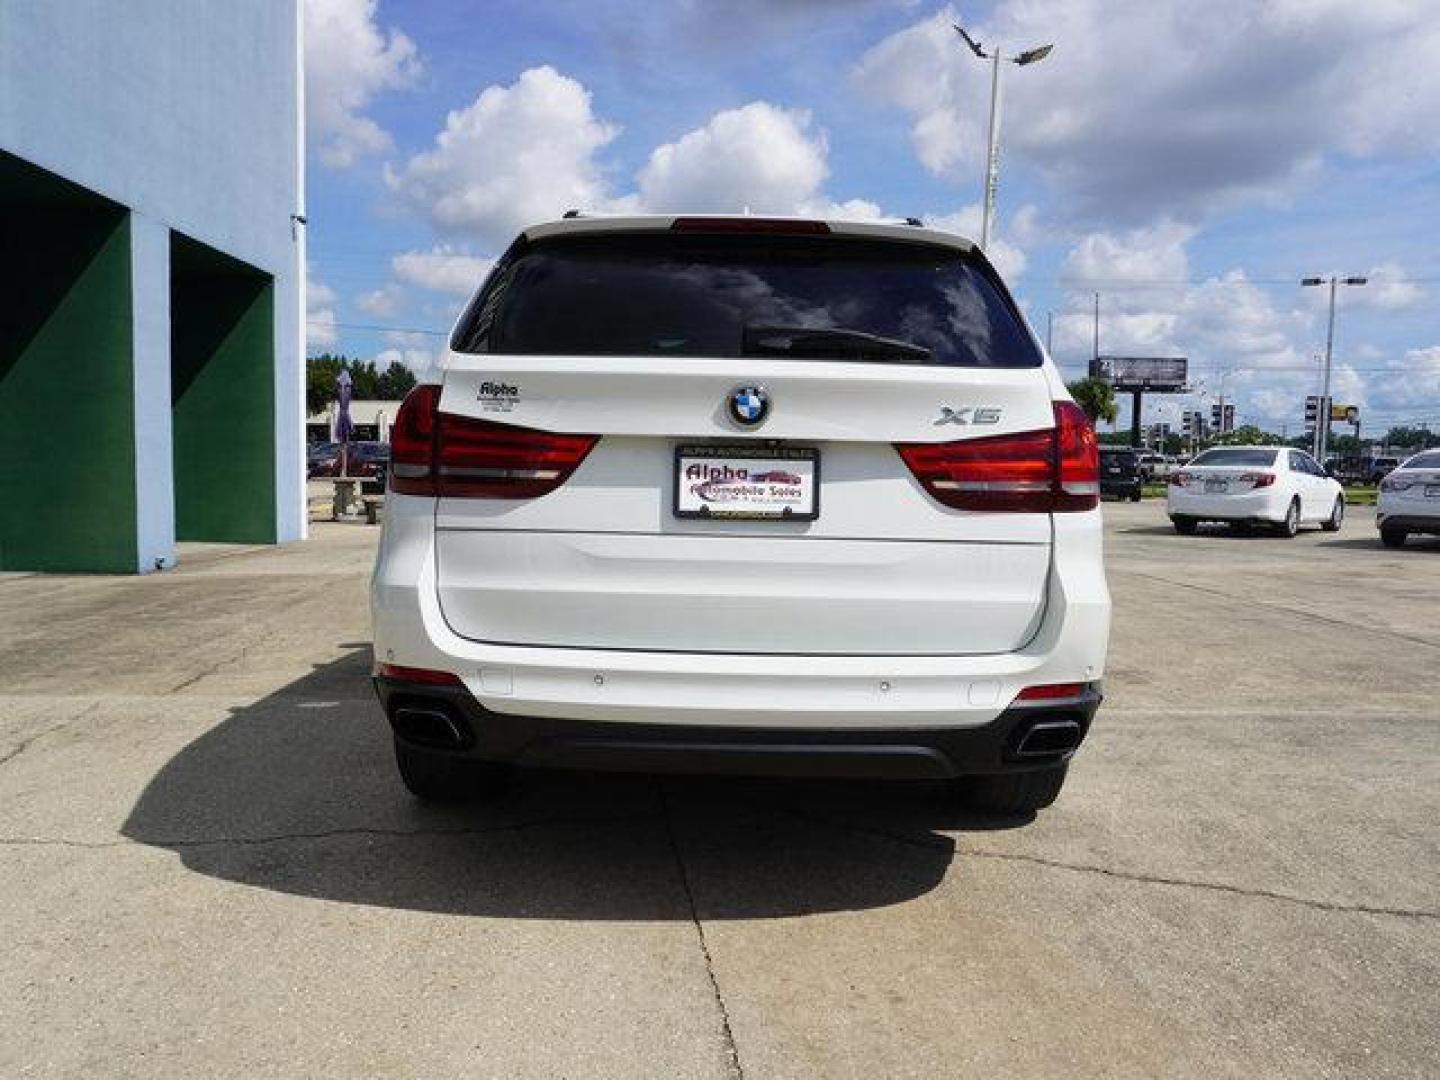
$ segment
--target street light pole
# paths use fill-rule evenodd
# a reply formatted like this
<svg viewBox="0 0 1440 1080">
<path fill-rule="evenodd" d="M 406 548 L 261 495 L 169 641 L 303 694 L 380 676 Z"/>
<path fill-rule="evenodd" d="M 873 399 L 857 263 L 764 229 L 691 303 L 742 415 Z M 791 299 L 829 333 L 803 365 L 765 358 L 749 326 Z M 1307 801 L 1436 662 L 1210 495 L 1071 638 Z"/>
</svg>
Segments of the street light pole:
<svg viewBox="0 0 1440 1080">
<path fill-rule="evenodd" d="M 990 236 L 993 228 L 998 187 L 999 165 L 999 135 L 1001 112 L 1001 90 L 1000 67 L 1002 59 L 1023 67 L 1041 61 L 1053 50 L 1053 44 L 1027 50 L 1013 57 L 1005 57 L 997 46 L 989 53 L 958 24 L 951 24 L 977 58 L 991 61 L 991 92 L 980 248 L 988 251 Z"/>
<path fill-rule="evenodd" d="M 1317 277 L 1302 278 L 1301 286 L 1317 287 L 1328 283 L 1329 295 L 1326 344 L 1322 372 L 1322 391 L 1319 404 L 1314 441 L 1314 456 L 1323 466 L 1328 447 L 1331 418 L 1331 388 L 1333 345 L 1336 313 L 1337 283 L 1349 286 L 1364 286 L 1369 279 L 1362 276 L 1351 276 L 1341 279 L 1332 274 L 1328 279 Z"/>
</svg>

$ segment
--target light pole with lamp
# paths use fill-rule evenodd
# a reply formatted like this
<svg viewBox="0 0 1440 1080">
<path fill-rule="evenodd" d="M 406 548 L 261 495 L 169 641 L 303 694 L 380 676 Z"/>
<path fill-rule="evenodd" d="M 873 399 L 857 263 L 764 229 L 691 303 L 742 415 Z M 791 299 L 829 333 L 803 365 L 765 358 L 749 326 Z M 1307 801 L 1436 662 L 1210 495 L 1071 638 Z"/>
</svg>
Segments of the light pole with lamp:
<svg viewBox="0 0 1440 1080">
<path fill-rule="evenodd" d="M 999 136 L 1001 95 L 1000 66 L 1002 59 L 1024 67 L 1042 60 L 1054 49 L 1050 44 L 1024 51 L 1012 57 L 1005 57 L 997 46 L 989 53 L 958 24 L 951 24 L 977 58 L 992 62 L 988 144 L 980 246 L 982 250 L 987 250 L 994 217 L 999 169 Z"/>
<path fill-rule="evenodd" d="M 1337 283 L 1349 286 L 1365 286 L 1368 279 L 1363 276 L 1352 276 L 1341 278 L 1331 275 L 1328 279 L 1316 276 L 1303 278 L 1300 285 L 1307 287 L 1329 286 L 1329 308 L 1326 345 L 1323 364 L 1322 391 L 1318 411 L 1316 429 L 1314 444 L 1315 450 L 1314 457 L 1323 467 L 1328 446 L 1331 417 L 1330 387 L 1331 383 L 1333 345 L 1335 322 Z"/>
</svg>

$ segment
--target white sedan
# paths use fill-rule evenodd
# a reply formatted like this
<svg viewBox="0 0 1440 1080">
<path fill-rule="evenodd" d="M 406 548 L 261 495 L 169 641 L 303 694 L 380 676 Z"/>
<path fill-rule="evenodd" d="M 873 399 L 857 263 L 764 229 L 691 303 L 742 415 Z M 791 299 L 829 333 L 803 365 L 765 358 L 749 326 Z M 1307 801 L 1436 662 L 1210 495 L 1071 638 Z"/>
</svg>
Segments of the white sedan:
<svg viewBox="0 0 1440 1080">
<path fill-rule="evenodd" d="M 1294 537 L 1302 523 L 1317 523 L 1328 532 L 1340 529 L 1345 507 L 1343 489 L 1309 454 L 1298 450 L 1273 447 L 1228 446 L 1209 449 L 1170 476 L 1167 491 L 1167 511 L 1177 532 L 1192 535 L 1201 521 L 1215 521 L 1238 525 L 1260 525 L 1277 529 L 1282 536 Z"/>
<path fill-rule="evenodd" d="M 1440 534 L 1440 450 L 1431 450 L 1414 455 L 1382 479 L 1378 498 L 1377 523 L 1383 544 L 1390 547 L 1401 547 L 1410 533 Z"/>
</svg>

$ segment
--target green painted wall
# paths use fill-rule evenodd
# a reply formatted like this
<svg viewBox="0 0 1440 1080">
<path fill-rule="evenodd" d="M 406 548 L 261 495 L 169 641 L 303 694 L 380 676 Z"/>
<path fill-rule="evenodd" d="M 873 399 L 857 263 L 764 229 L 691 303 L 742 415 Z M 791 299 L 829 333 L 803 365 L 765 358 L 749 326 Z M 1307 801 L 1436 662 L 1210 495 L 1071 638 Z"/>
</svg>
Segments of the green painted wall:
<svg viewBox="0 0 1440 1080">
<path fill-rule="evenodd" d="M 131 260 L 128 214 L 115 207 L 37 205 L 48 181 L 10 165 L 0 170 L 0 407 L 0 569 L 135 572 L 137 559 L 132 345 Z"/>
<path fill-rule="evenodd" d="M 272 279 L 184 236 L 172 234 L 171 257 L 172 286 L 171 295 L 174 480 L 177 540 L 273 543 L 277 540 L 275 476 L 274 312 Z"/>
</svg>

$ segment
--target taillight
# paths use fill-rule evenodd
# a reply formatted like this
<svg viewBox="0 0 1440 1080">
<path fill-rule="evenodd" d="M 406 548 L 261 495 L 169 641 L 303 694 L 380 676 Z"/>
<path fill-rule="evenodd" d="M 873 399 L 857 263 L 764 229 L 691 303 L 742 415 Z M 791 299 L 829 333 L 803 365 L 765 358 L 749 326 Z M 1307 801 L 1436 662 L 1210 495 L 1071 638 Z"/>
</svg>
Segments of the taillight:
<svg viewBox="0 0 1440 1080">
<path fill-rule="evenodd" d="M 1381 479 L 1379 486 L 1381 491 L 1403 491 L 1420 482 L 1396 477 L 1392 474 Z"/>
<path fill-rule="evenodd" d="M 1270 486 L 1276 483 L 1276 478 L 1275 474 L 1269 473 L 1247 473 L 1241 475 L 1238 479 L 1242 482 L 1249 482 L 1255 488 L 1262 488 Z"/>
<path fill-rule="evenodd" d="M 831 231 L 827 223 L 819 220 L 749 217 L 692 217 L 677 217 L 671 224 L 671 232 L 735 233 L 781 235 L 828 235 Z"/>
<path fill-rule="evenodd" d="M 1072 402 L 1054 403 L 1055 428 L 1051 429 L 934 444 L 896 444 L 899 454 L 930 495 L 943 504 L 957 509 L 1010 512 L 1066 512 L 1093 509 L 1099 501 L 1098 443 L 1092 426 L 1082 410 Z"/>
<path fill-rule="evenodd" d="M 398 493 L 431 496 L 519 499 L 539 497 L 561 486 L 581 463 L 599 439 L 595 436 L 551 433 L 438 412 L 441 387 L 430 385 L 415 388 L 402 404 L 391 430 L 392 446 L 390 489 Z"/>
<path fill-rule="evenodd" d="M 1169 486 L 1185 487 L 1194 479 L 1193 475 L 1185 472 L 1175 472 L 1170 475 L 1168 479 Z"/>
</svg>

